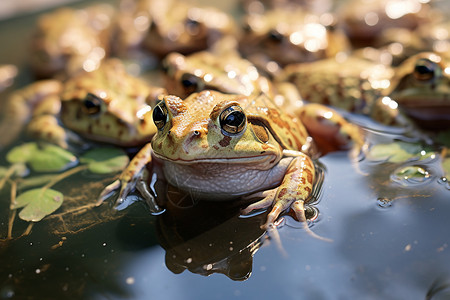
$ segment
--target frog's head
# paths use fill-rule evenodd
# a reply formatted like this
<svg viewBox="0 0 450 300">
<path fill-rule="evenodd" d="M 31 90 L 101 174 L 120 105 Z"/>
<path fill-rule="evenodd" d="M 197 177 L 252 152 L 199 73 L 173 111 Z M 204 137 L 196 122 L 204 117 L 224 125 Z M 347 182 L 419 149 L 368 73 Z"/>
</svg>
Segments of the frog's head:
<svg viewBox="0 0 450 300">
<path fill-rule="evenodd" d="M 186 54 L 206 49 L 218 40 L 225 34 L 231 33 L 234 29 L 233 20 L 226 14 L 214 8 L 200 7 L 192 6 L 182 1 L 154 1 L 155 5 L 151 8 L 152 12 L 152 20 L 144 42 L 147 48 L 157 56 L 162 57 L 171 52 L 178 52 Z"/>
<path fill-rule="evenodd" d="M 268 169 L 280 160 L 281 154 L 281 148 L 271 132 L 264 124 L 264 119 L 254 114 L 247 108 L 251 107 L 252 99 L 246 96 L 228 95 L 213 91 L 205 91 L 193 94 L 183 101 L 183 100 L 175 96 L 167 96 L 154 108 L 153 119 L 158 130 L 152 141 L 153 151 L 157 157 L 180 164 L 207 163 L 218 163 L 237 164 L 257 166 L 262 169 Z"/>
<path fill-rule="evenodd" d="M 402 63 L 396 70 L 390 89 L 388 93 L 389 97 L 396 101 L 398 104 L 407 115 L 416 120 L 419 126 L 438 128 L 448 128 L 450 125 L 450 59 L 430 52 L 424 52 L 411 57 Z"/>
<path fill-rule="evenodd" d="M 304 10 L 295 9 L 293 10 L 275 9 L 263 14 L 249 14 L 243 22 L 243 29 L 244 33 L 241 39 L 240 48 L 246 57 L 254 57 L 257 53 L 258 57 L 265 56 L 267 60 L 274 61 L 283 66 L 294 63 L 313 61 L 332 56 L 341 51 L 348 50 L 349 43 L 344 34 L 332 26 L 333 18 L 330 14 L 328 19 L 323 18 L 305 13 Z"/>
<path fill-rule="evenodd" d="M 164 61 L 165 79 L 167 89 L 169 93 L 184 98 L 195 92 L 199 92 L 206 89 L 219 91 L 223 93 L 249 95 L 253 93 L 258 89 L 261 79 L 257 70 L 249 61 L 241 58 L 238 55 L 230 54 L 219 57 L 210 52 L 203 51 L 187 56 L 174 52 L 168 55 Z"/>
<path fill-rule="evenodd" d="M 61 120 L 67 128 L 90 139 L 123 146 L 135 146 L 148 142 L 156 131 L 152 118 L 151 105 L 156 103 L 158 95 L 165 93 L 163 88 L 151 87 L 143 81 L 128 74 L 120 61 L 112 59 L 103 63 L 98 70 L 91 72 L 85 72 L 73 78 L 66 82 L 61 96 L 62 104 Z"/>
</svg>

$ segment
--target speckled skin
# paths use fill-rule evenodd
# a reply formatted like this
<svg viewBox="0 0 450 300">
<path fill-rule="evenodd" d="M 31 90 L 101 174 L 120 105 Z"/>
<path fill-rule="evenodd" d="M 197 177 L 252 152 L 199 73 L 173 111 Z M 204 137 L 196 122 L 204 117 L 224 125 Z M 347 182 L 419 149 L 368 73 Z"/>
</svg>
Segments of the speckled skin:
<svg viewBox="0 0 450 300">
<path fill-rule="evenodd" d="M 243 210 L 246 214 L 252 210 L 274 205 L 265 226 L 272 224 L 282 212 L 292 207 L 300 221 L 305 221 L 303 204 L 311 192 L 314 182 L 315 171 L 313 162 L 305 152 L 309 151 L 310 135 L 302 120 L 283 112 L 265 94 L 248 96 L 240 95 L 229 95 L 214 91 L 204 91 L 193 94 L 184 100 L 176 96 L 165 96 L 161 104 L 167 111 L 167 121 L 158 131 L 150 144 L 137 154 L 141 157 L 132 160 L 129 167 L 122 174 L 118 180 L 106 188 L 100 197 L 101 201 L 116 189 L 122 189 L 118 199 L 122 200 L 131 189 L 145 164 L 141 160 L 147 158 L 150 165 L 154 161 L 161 161 L 165 179 L 171 184 L 182 190 L 188 191 L 201 198 L 216 199 L 232 199 L 240 196 L 264 198 Z M 246 115 L 245 127 L 237 134 L 226 133 L 220 123 L 220 117 L 230 106 L 242 108 Z M 342 137 L 337 138 L 328 136 L 329 143 L 341 148 Z M 311 112 L 317 110 L 317 106 L 311 111 L 305 110 L 299 117 L 306 120 L 312 117 Z M 331 122 L 318 118 L 313 126 L 329 126 Z M 314 131 L 339 135 L 339 131 L 325 129 Z M 359 131 L 354 133 L 360 141 Z M 339 127 L 343 124 L 336 123 L 332 126 Z"/>
<path fill-rule="evenodd" d="M 120 61 L 111 59 L 104 62 L 98 70 L 91 72 L 83 72 L 63 83 L 57 80 L 49 80 L 37 81 L 22 89 L 15 91 L 7 100 L 4 117 L 0 124 L 0 133 L 3 137 L 1 146 L 6 146 L 13 141 L 26 125 L 27 134 L 36 139 L 48 141 L 67 149 L 67 129 L 91 140 L 129 147 L 144 144 L 155 134 L 156 128 L 153 123 L 151 113 L 151 105 L 154 105 L 159 94 L 165 93 L 164 88 L 152 87 L 141 80 L 128 74 Z M 98 99 L 99 106 L 97 111 L 89 112 L 85 100 L 89 93 Z"/>
<path fill-rule="evenodd" d="M 406 121 L 402 113 L 418 121 L 418 126 L 433 127 L 448 127 L 450 91 L 448 61 L 444 56 L 429 52 L 424 52 L 411 57 L 400 65 L 394 68 L 360 58 L 350 57 L 339 63 L 334 59 L 324 60 L 316 62 L 291 65 L 285 68 L 284 75 L 280 80 L 292 82 L 299 90 L 302 97 L 307 101 L 329 105 L 348 111 L 364 114 L 381 123 L 389 125 L 405 125 Z M 429 61 L 430 71 L 425 75 L 419 73 L 429 69 L 420 65 L 425 61 Z M 382 101 L 384 97 L 390 97 L 388 102 Z M 389 101 L 394 99 L 395 103 Z"/>
</svg>

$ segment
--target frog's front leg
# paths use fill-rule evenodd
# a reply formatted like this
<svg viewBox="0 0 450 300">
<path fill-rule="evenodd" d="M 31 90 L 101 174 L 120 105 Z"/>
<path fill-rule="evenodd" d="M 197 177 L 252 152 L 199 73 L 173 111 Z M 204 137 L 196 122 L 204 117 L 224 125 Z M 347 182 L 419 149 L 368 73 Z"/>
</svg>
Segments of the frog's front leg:
<svg viewBox="0 0 450 300">
<path fill-rule="evenodd" d="M 127 195 L 135 188 L 138 181 L 141 177 L 144 169 L 146 165 L 151 163 L 152 159 L 151 153 L 152 151 L 151 143 L 148 143 L 136 154 L 124 170 L 123 170 L 118 179 L 106 187 L 104 189 L 101 193 L 97 202 L 97 205 L 101 205 L 113 192 L 119 191 L 118 197 L 116 201 L 116 205 L 123 203 Z M 149 195 L 143 195 L 145 197 Z"/>
<path fill-rule="evenodd" d="M 325 154 L 329 152 L 345 149 L 353 148 L 358 154 L 363 149 L 365 141 L 364 136 L 360 127 L 345 120 L 342 115 L 332 108 L 320 104 L 312 103 L 300 108 L 298 115 L 300 119 L 307 129 L 309 133 L 313 138 L 321 152 Z"/>
<path fill-rule="evenodd" d="M 311 159 L 305 154 L 300 152 L 296 152 L 297 156 L 292 159 L 292 161 L 288 167 L 280 186 L 272 190 L 260 192 L 247 196 L 244 198 L 264 197 L 263 199 L 248 206 L 242 212 L 243 214 L 247 214 L 254 210 L 265 208 L 273 205 L 271 212 L 268 215 L 267 220 L 263 227 L 267 229 L 276 221 L 281 213 L 286 210 L 292 208 L 300 222 L 304 223 L 307 228 L 305 213 L 303 207 L 304 202 L 308 198 L 312 191 L 315 175 L 315 168 Z"/>
</svg>

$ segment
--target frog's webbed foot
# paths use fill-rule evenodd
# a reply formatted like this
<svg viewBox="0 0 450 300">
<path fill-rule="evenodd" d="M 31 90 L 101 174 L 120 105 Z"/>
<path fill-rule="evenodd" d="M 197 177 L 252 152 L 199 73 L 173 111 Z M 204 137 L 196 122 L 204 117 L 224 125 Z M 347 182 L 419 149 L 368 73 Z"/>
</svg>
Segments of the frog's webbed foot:
<svg viewBox="0 0 450 300">
<path fill-rule="evenodd" d="M 128 195 L 136 188 L 138 181 L 142 181 L 143 171 L 147 164 L 151 162 L 151 146 L 152 145 L 148 144 L 140 150 L 130 162 L 127 167 L 123 170 L 118 179 L 106 187 L 104 189 L 99 196 L 97 203 L 97 206 L 101 205 L 110 195 L 119 190 L 119 193 L 115 205 L 116 207 L 123 203 Z M 145 194 L 144 197 L 149 197 L 146 193 L 148 191 L 144 191 Z M 139 185 L 143 185 L 140 182 Z"/>
<path fill-rule="evenodd" d="M 244 199 L 259 197 L 264 198 L 250 205 L 241 211 L 244 215 L 256 210 L 266 208 L 273 205 L 262 228 L 267 229 L 276 224 L 279 217 L 283 212 L 292 209 L 295 213 L 298 221 L 302 223 L 307 233 L 316 238 L 323 240 L 328 240 L 315 234 L 309 229 L 304 208 L 304 202 L 310 195 L 313 189 L 315 173 L 314 164 L 308 156 L 300 152 L 298 152 L 296 157 L 291 162 L 279 187 L 274 189 L 255 193 L 244 197 Z"/>
</svg>

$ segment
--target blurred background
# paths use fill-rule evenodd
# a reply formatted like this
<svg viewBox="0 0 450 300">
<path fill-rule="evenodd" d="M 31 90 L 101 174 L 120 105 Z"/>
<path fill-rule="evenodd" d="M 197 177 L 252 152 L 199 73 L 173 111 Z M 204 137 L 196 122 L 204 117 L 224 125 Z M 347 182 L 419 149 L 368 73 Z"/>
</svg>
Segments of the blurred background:
<svg viewBox="0 0 450 300">
<path fill-rule="evenodd" d="M 39 10 L 48 8 L 53 6 L 58 5 L 66 4 L 75 2 L 80 0 L 0 0 L 0 20 L 8 18 L 17 15 L 34 12 Z"/>
</svg>

